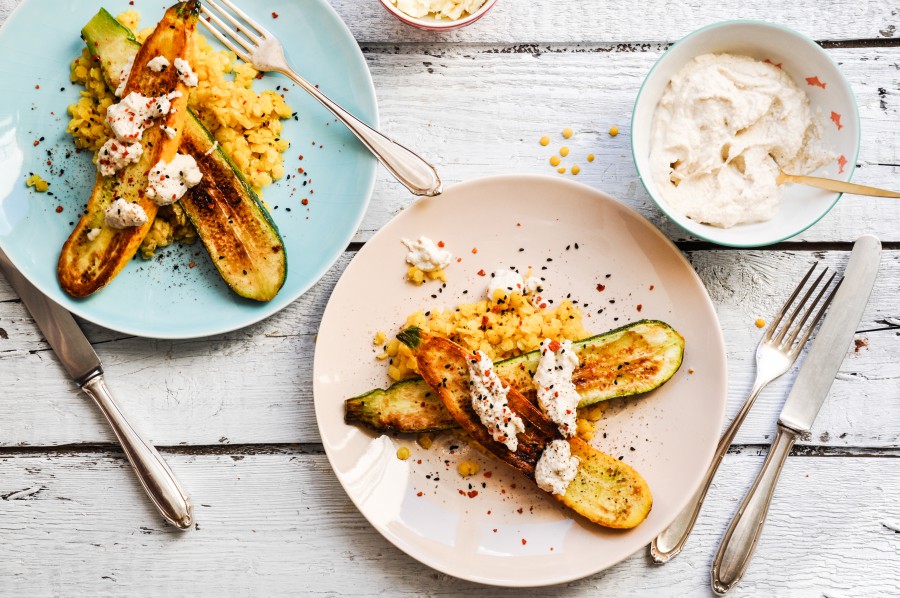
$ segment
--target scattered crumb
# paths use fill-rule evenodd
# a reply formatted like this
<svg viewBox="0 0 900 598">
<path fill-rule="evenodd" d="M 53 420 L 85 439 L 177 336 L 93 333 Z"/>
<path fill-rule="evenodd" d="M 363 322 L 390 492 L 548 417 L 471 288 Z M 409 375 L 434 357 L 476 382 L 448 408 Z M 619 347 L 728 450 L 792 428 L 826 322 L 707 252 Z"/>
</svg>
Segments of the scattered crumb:
<svg viewBox="0 0 900 598">
<path fill-rule="evenodd" d="M 855 339 L 854 342 L 855 347 L 854 352 L 859 353 L 862 348 L 868 348 L 868 339 Z"/>
<path fill-rule="evenodd" d="M 433 444 L 433 437 L 428 434 L 421 434 L 417 439 L 417 444 L 426 450 L 431 448 Z"/>
<path fill-rule="evenodd" d="M 692 374 L 696 371 L 692 368 L 689 368 L 688 370 L 688 374 Z"/>
<path fill-rule="evenodd" d="M 378 331 L 375 336 L 373 340 L 373 345 L 380 345 L 384 344 L 387 338 L 385 331 Z"/>
</svg>

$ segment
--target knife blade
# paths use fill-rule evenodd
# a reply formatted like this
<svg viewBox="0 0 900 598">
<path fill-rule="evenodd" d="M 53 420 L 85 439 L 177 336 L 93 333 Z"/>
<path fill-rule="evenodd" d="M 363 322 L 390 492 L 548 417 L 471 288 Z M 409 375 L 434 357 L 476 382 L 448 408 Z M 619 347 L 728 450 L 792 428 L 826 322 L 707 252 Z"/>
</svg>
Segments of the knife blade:
<svg viewBox="0 0 900 598">
<path fill-rule="evenodd" d="M 858 239 L 851 254 L 840 289 L 836 293 L 831 310 L 824 320 L 801 368 L 779 418 L 779 423 L 798 432 L 805 433 L 810 430 L 817 415 L 827 396 L 861 319 L 876 279 L 880 260 L 881 243 L 876 237 L 869 235 Z"/>
<path fill-rule="evenodd" d="M 4 252 L 0 248 L 0 271 L 21 299 L 66 371 L 85 393 L 92 397 L 110 425 L 146 493 L 158 510 L 169 523 L 180 529 L 189 529 L 193 521 L 191 502 L 166 463 L 156 449 L 135 431 L 116 404 L 104 381 L 102 365 L 99 358 L 73 317 L 69 312 L 42 293 L 15 267 Z"/>
<path fill-rule="evenodd" d="M 858 239 L 854 246 L 839 288 L 814 340 L 786 401 L 778 421 L 777 432 L 761 470 L 726 532 L 713 563 L 711 574 L 712 588 L 718 594 L 724 594 L 740 581 L 748 566 L 761 533 L 781 470 L 796 439 L 810 430 L 819 411 L 827 396 L 855 334 L 875 282 L 880 262 L 881 243 L 875 236 L 867 235 Z"/>
</svg>

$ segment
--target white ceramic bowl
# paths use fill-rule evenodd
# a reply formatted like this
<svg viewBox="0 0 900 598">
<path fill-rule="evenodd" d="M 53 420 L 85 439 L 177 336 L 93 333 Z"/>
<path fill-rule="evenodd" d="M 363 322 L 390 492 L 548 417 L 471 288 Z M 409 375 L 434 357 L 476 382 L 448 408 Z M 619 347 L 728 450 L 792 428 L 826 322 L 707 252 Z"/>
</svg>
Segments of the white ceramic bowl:
<svg viewBox="0 0 900 598">
<path fill-rule="evenodd" d="M 496 4 L 497 0 L 488 0 L 474 13 L 456 20 L 444 19 L 437 19 L 433 17 L 425 17 L 419 18 L 413 17 L 399 10 L 391 0 L 380 0 L 381 4 L 400 21 L 409 25 L 423 30 L 439 32 L 457 29 L 471 24 L 478 20 L 482 17 Z"/>
<path fill-rule="evenodd" d="M 736 247 L 753 247 L 776 243 L 797 235 L 814 224 L 826 214 L 840 198 L 839 194 L 798 185 L 785 185 L 782 205 L 776 216 L 767 222 L 741 225 L 726 229 L 699 223 L 673 210 L 661 196 L 653 180 L 650 162 L 650 143 L 654 112 L 672 77 L 688 62 L 696 56 L 708 53 L 728 53 L 745 55 L 779 64 L 798 86 L 808 94 L 813 112 L 821 110 L 823 125 L 823 146 L 844 160 L 827 164 L 811 174 L 849 181 L 857 160 L 860 135 L 858 108 L 852 90 L 836 64 L 820 46 L 805 36 L 783 26 L 757 21 L 728 21 L 705 27 L 692 33 L 670 48 L 657 62 L 647 76 L 637 96 L 632 119 L 632 150 L 637 171 L 650 196 L 667 216 L 692 235 L 717 244 Z M 831 118 L 833 112 L 839 115 L 840 128 Z M 806 81 L 818 77 L 813 83 Z M 824 88 L 814 83 L 824 83 Z"/>
</svg>

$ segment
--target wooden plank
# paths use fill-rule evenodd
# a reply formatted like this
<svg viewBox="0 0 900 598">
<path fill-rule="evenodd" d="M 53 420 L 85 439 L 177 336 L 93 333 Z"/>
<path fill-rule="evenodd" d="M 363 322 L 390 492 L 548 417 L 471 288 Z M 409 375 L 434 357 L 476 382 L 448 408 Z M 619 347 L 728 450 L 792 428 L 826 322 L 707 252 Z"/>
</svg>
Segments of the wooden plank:
<svg viewBox="0 0 900 598">
<path fill-rule="evenodd" d="M 385 132 L 417 150 L 436 164 L 446 184 L 497 174 L 534 173 L 568 177 L 605 191 L 644 215 L 676 241 L 690 237 L 666 218 L 649 197 L 639 179 L 632 161 L 630 123 L 634 101 L 642 81 L 662 52 L 658 45 L 641 46 L 640 51 L 623 50 L 610 46 L 540 48 L 525 54 L 511 47 L 442 46 L 381 48 L 366 55 L 379 95 L 381 119 Z M 890 189 L 900 180 L 900 130 L 895 126 L 900 110 L 900 47 L 871 49 L 837 49 L 829 51 L 852 85 L 860 107 L 862 136 L 859 166 L 853 181 Z M 845 196 L 824 219 L 792 240 L 810 242 L 848 242 L 867 232 L 889 241 L 900 241 L 900 202 Z M 412 197 L 381 168 L 372 203 L 355 240 L 364 242 L 412 201 Z M 580 175 L 558 175 L 547 161 L 564 144 L 572 149 L 565 165 L 580 164 Z M 576 135 L 565 142 L 559 132 L 570 126 Z M 541 147 L 537 141 L 545 134 L 554 139 L 548 148 Z M 607 134 L 611 125 L 617 125 L 621 133 L 614 139 Z M 596 154 L 596 162 L 586 163 L 587 153 Z"/>
<path fill-rule="evenodd" d="M 166 341 L 129 338 L 92 326 L 85 327 L 104 362 L 110 384 L 126 412 L 155 443 L 168 446 L 237 443 L 319 443 L 313 410 L 311 366 L 319 320 L 335 283 L 352 256 L 348 252 L 316 287 L 280 314 L 254 327 L 206 340 Z M 72 386 L 20 303 L 1 300 L 12 296 L 9 287 L 0 279 L 0 383 L 8 390 L 0 395 L 0 446 L 36 446 L 107 442 L 113 439 L 95 408 Z M 758 317 L 771 318 L 814 259 L 841 269 L 846 262 L 847 251 L 809 252 L 758 250 L 754 251 L 698 251 L 688 254 L 716 303 L 727 346 L 730 378 L 729 417 L 736 412 L 753 382 L 755 347 L 762 332 L 753 325 Z M 862 346 L 851 349 L 807 444 L 841 447 L 900 447 L 900 429 L 884 422 L 900 421 L 900 330 L 887 329 L 859 335 Z M 900 284 L 900 251 L 886 251 L 877 285 L 859 330 L 890 328 L 883 322 L 900 316 L 894 296 Z M 775 382 L 760 398 L 736 441 L 746 444 L 766 444 L 793 377 L 792 373 Z M 700 369 L 704 364 L 691 361 L 690 339 L 685 367 Z M 372 368 L 384 367 L 373 360 Z"/>
<path fill-rule="evenodd" d="M 184 534 L 166 526 L 147 503 L 122 458 L 100 454 L 0 456 L 0 578 L 6 595 L 67 595 L 73 587 L 86 596 L 162 596 L 186 587 L 195 596 L 249 595 L 414 596 L 439 592 L 441 596 L 544 596 L 548 590 L 490 589 L 434 572 L 392 546 L 368 525 L 337 484 L 324 456 L 286 452 L 274 454 L 199 455 L 167 454 L 167 459 L 194 498 L 198 528 Z M 788 461 L 754 560 L 735 596 L 821 596 L 864 597 L 895 594 L 897 587 L 896 555 L 900 520 L 898 459 L 791 457 Z M 709 566 L 724 528 L 760 465 L 762 456 L 728 454 L 686 551 L 665 567 L 653 566 L 643 550 L 605 572 L 565 586 L 566 596 L 709 596 Z"/>
<path fill-rule="evenodd" d="M 694 30 L 715 22 L 732 19 L 755 19 L 786 24 L 816 39 L 835 40 L 870 38 L 890 39 L 900 34 L 900 17 L 888 2 L 855 3 L 845 0 L 830 1 L 826 7 L 811 0 L 787 3 L 770 0 L 746 4 L 728 3 L 666 2 L 662 0 L 642 0 L 627 3 L 560 0 L 524 3 L 516 0 L 502 0 L 478 23 L 455 32 L 440 34 L 418 31 L 399 22 L 374 0 L 367 2 L 356 0 L 330 0 L 360 43 L 432 43 L 439 41 L 482 43 L 527 43 L 556 42 L 563 43 L 596 42 L 675 41 Z"/>
</svg>

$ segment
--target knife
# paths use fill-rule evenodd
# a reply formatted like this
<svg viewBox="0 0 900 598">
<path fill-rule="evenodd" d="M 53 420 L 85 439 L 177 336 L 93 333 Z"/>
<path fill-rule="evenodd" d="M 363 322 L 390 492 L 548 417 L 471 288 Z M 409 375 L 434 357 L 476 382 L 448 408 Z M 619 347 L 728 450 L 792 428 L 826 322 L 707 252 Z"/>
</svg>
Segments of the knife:
<svg viewBox="0 0 900 598">
<path fill-rule="evenodd" d="M 0 248 L 0 270 L 19 296 L 69 375 L 85 393 L 92 397 L 110 425 L 145 491 L 163 517 L 172 525 L 183 530 L 189 529 L 193 523 L 192 506 L 190 500 L 157 450 L 133 429 L 115 403 L 104 381 L 102 365 L 97 355 L 70 313 L 46 297 L 17 270 L 4 252 Z"/>
<path fill-rule="evenodd" d="M 762 530 L 781 470 L 797 437 L 809 432 L 820 409 L 826 398 L 855 334 L 872 290 L 880 263 L 881 243 L 875 236 L 865 235 L 856 241 L 839 288 L 796 379 L 778 420 L 777 433 L 760 472 L 728 528 L 713 563 L 711 574 L 712 588 L 718 594 L 723 595 L 740 580 L 747 568 Z"/>
</svg>

